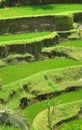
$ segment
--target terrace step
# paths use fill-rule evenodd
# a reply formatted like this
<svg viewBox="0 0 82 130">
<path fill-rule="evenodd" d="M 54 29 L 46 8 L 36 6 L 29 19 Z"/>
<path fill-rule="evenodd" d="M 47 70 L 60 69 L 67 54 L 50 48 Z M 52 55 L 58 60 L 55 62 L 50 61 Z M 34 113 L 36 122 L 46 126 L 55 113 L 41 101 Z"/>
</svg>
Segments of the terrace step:
<svg viewBox="0 0 82 130">
<path fill-rule="evenodd" d="M 39 55 L 40 54 L 43 47 L 49 47 L 55 45 L 59 43 L 59 39 L 57 33 L 55 32 L 37 32 L 35 33 L 31 33 L 27 34 L 29 33 L 23 34 L 8 35 L 6 36 L 0 36 L 1 41 L 0 42 L 0 56 L 1 58 L 5 58 L 9 56 L 7 55 L 14 54 L 22 54 L 29 53 L 33 55 L 35 55 L 33 56 L 37 59 Z"/>
<path fill-rule="evenodd" d="M 17 7 L 0 9 L 0 66 L 3 66 L 0 69 L 0 104 L 4 107 L 8 106 L 8 108 L 15 110 L 22 108 L 26 108 L 21 111 L 30 120 L 30 124 L 36 128 L 39 126 L 41 130 L 48 130 L 47 118 L 44 113 L 37 118 L 41 111 L 47 109 L 46 101 L 49 97 L 49 102 L 51 106 L 56 102 L 58 102 L 59 106 L 57 110 L 59 114 L 53 112 L 54 117 L 59 118 L 57 122 L 64 119 L 64 115 L 60 111 L 61 109 L 65 110 L 66 114 L 68 114 L 70 118 L 75 115 L 78 111 L 80 106 L 82 106 L 82 62 L 80 61 L 61 58 L 59 59 L 49 59 L 42 61 L 35 62 L 29 63 L 24 63 L 28 61 L 41 60 L 43 59 L 40 59 L 48 56 L 44 56 L 41 49 L 47 48 L 47 49 L 51 48 L 51 52 L 46 52 L 52 57 L 47 58 L 53 58 L 52 54 L 56 51 L 61 54 L 63 52 L 69 55 L 73 52 L 73 56 L 78 56 L 82 61 L 82 47 L 77 48 L 73 47 L 64 47 L 60 45 L 53 47 L 55 45 L 59 43 L 59 37 L 61 41 L 62 39 L 67 40 L 67 36 L 76 31 L 77 30 L 73 30 L 73 22 L 77 22 L 79 23 L 82 19 L 82 0 L 6 0 L 0 6 L 15 6 L 15 5 L 20 7 Z M 73 1 L 74 2 L 79 2 L 80 4 L 47 5 L 39 6 L 20 6 L 19 5 L 45 4 L 57 2 L 67 2 L 69 3 Z M 6 126 L 5 128 L 1 126 L 0 130 L 16 129 L 12 126 Z M 16 61 L 18 65 L 8 65 L 10 64 L 14 64 Z M 45 31 L 55 31 L 53 32 L 43 32 Z M 79 45 L 77 46 L 81 45 L 81 41 Z M 32 104 L 36 102 L 39 103 Z M 75 104 L 75 107 L 72 105 Z"/>
<path fill-rule="evenodd" d="M 45 72 L 42 74 L 43 76 L 43 78 L 41 78 L 42 76 L 41 76 L 40 72 L 39 75 L 37 74 L 36 73 L 37 77 L 35 75 L 30 77 L 30 78 L 28 77 L 24 79 L 26 80 L 20 80 L 20 82 L 18 81 L 13 84 L 13 83 L 10 84 L 6 86 L 2 86 L 3 89 L 1 90 L 4 91 L 5 87 L 7 91 L 5 93 L 7 94 L 6 97 L 7 98 L 9 99 L 7 100 L 5 100 L 5 96 L 4 98 L 0 92 L 0 99 L 2 99 L 6 102 L 7 101 L 7 102 L 13 99 L 13 96 L 10 97 L 11 94 L 13 94 L 12 92 L 16 92 L 14 94 L 18 93 L 22 94 L 23 92 L 24 94 L 22 98 L 20 98 L 21 100 L 24 96 L 25 97 L 28 99 L 32 99 L 28 101 L 30 102 L 28 102 L 29 104 L 30 105 L 35 102 L 48 99 L 49 98 L 50 100 L 53 96 L 55 98 L 57 96 L 62 95 L 68 92 L 72 92 L 77 91 L 77 93 L 80 89 L 82 92 L 82 82 L 80 86 L 76 86 L 78 85 L 74 86 L 74 85 L 70 87 L 67 84 L 69 83 L 66 83 L 67 86 L 64 89 L 64 85 L 63 87 L 62 84 L 63 86 L 62 81 L 60 81 L 62 85 L 60 87 L 58 90 L 56 90 L 54 85 L 53 83 L 54 89 L 51 88 L 51 86 L 48 86 L 50 85 L 46 83 L 49 83 L 50 80 L 49 78 L 49 80 L 45 79 L 44 78 L 45 74 Z M 39 84 L 42 80 L 44 83 L 44 80 L 45 80 L 45 82 L 47 86 L 45 86 L 45 89 L 43 86 L 41 87 L 42 89 L 41 91 L 40 88 L 37 86 L 41 84 Z M 49 70 L 47 71 L 48 73 L 47 77 L 48 75 L 49 77 L 50 73 L 53 73 L 54 83 L 56 79 L 55 73 L 54 72 L 57 70 L 53 71 L 49 71 Z M 78 67 L 80 67 L 80 66 L 77 67 L 78 68 L 71 67 L 70 68 L 72 69 L 76 69 L 77 73 L 79 73 L 79 68 Z M 62 70 L 63 74 L 65 75 L 64 71 L 65 73 L 65 69 L 63 69 L 59 69 L 59 73 L 61 73 L 61 70 Z M 59 82 L 56 86 L 57 89 L 59 86 Z M 10 86 L 12 86 L 12 91 L 11 91 Z M 69 71 L 69 68 L 67 68 L 66 70 Z M 70 77 L 70 73 L 68 76 Z M 80 69 L 81 71 L 82 66 Z M 77 84 L 77 83 L 78 82 L 74 83 Z M 28 96 L 31 95 L 31 97 Z M 17 86 L 19 87 L 14 87 Z M 32 87 L 35 86 L 37 87 Z M 60 76 L 60 74 L 58 75 Z M 62 86 L 62 90 L 61 88 Z M 42 90 L 44 89 L 44 91 Z M 28 70 L 28 67 L 27 68 Z M 71 83 L 71 80 L 70 81 Z"/>
<path fill-rule="evenodd" d="M 17 82 L 15 81 L 20 80 L 21 84 L 22 82 L 21 78 L 22 79 L 24 79 L 24 78 L 32 75 L 36 73 L 52 69 L 64 68 L 66 67 L 73 66 L 77 67 L 76 66 L 82 65 L 82 62 L 74 60 L 62 59 L 48 59 L 46 60 L 40 61 L 29 63 L 17 65 L 8 66 L 3 68 L 0 68 L 0 73 L 1 77 L 0 78 L 2 78 L 4 84 L 7 84 L 13 82 Z M 8 79 L 6 78 L 7 76 L 8 78 Z M 34 69 L 37 68 L 39 69 Z M 13 76 L 12 74 L 13 71 Z M 17 75 L 16 77 L 14 76 Z M 22 72 L 24 73 L 21 73 Z M 37 76 L 38 78 L 38 75 Z M 15 86 L 15 83 L 14 84 Z"/>
<path fill-rule="evenodd" d="M 79 110 L 82 104 L 82 100 L 76 100 L 78 101 L 73 101 L 69 103 L 59 104 L 61 105 L 54 105 L 57 103 L 53 103 L 53 104 L 50 108 L 49 114 L 52 115 L 50 119 L 53 119 L 52 128 L 53 126 L 53 125 L 59 123 L 57 122 L 62 122 L 68 119 L 68 120 L 71 119 L 72 119 L 72 116 L 75 120 L 75 116 L 76 118 L 79 112 Z M 48 108 L 45 109 L 36 115 L 36 116 L 33 121 L 32 125 L 34 129 L 38 129 L 41 130 L 41 128 L 44 129 L 45 130 L 49 130 L 48 123 L 49 125 L 48 120 Z M 43 124 L 42 127 L 40 127 L 40 123 Z M 42 122 L 47 122 L 45 124 Z M 56 128 L 55 130 L 57 130 Z"/>
<path fill-rule="evenodd" d="M 58 130 L 62 129 L 63 128 L 71 128 L 69 129 L 73 128 L 75 130 L 77 127 L 79 130 L 81 123 L 82 125 L 82 118 L 78 119 L 77 119 L 69 121 L 65 123 L 60 126 L 59 126 Z"/>
<path fill-rule="evenodd" d="M 49 15 L 47 16 L 40 16 L 32 17 L 34 16 L 30 17 L 23 17 L 19 18 L 21 17 L 16 18 L 0 19 L 0 35 L 8 34 L 23 33 L 28 32 L 47 31 L 56 31 L 56 30 L 60 31 L 69 30 L 73 29 L 73 20 L 72 16 L 68 15 L 55 15 L 51 16 Z"/>
<path fill-rule="evenodd" d="M 6 19 L 25 17 L 31 17 L 36 16 L 34 17 L 41 16 L 47 16 L 52 15 L 50 16 L 57 14 L 55 15 L 66 14 L 77 13 L 82 12 L 82 4 L 60 4 L 62 5 L 58 4 L 48 4 L 50 5 L 45 5 L 31 6 L 25 6 L 13 7 L 0 9 L 0 19 Z"/>
<path fill-rule="evenodd" d="M 81 60 L 82 62 L 82 47 L 73 47 L 69 46 L 71 47 L 59 46 L 54 47 L 44 48 L 43 48 L 42 52 L 45 57 L 51 58 L 56 57 L 54 58 L 58 57 L 61 58 L 61 57 L 75 60 Z"/>
<path fill-rule="evenodd" d="M 73 18 L 75 23 L 75 21 L 79 21 L 82 16 L 82 6 L 81 4 L 77 5 L 76 4 L 68 5 L 65 4 L 64 7 L 62 4 L 60 9 L 60 5 L 54 5 L 36 6 L 26 6 L 16 7 L 0 9 L 0 34 L 15 33 L 29 32 L 44 31 L 49 31 L 59 30 L 63 31 L 73 29 Z"/>
</svg>

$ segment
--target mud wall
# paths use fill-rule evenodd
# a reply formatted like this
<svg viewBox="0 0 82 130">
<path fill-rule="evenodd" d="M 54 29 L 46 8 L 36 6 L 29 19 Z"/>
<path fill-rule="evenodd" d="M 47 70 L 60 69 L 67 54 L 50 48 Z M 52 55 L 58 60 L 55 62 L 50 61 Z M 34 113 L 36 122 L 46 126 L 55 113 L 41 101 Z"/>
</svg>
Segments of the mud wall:
<svg viewBox="0 0 82 130">
<path fill-rule="evenodd" d="M 82 20 L 82 12 L 77 12 L 73 14 L 73 18 L 75 22 L 81 22 Z"/>
<path fill-rule="evenodd" d="M 54 36 L 54 37 L 49 39 L 45 39 L 41 41 L 32 43 L 22 44 L 13 44 L 5 46 L 1 46 L 0 49 L 0 57 L 3 58 L 7 57 L 8 55 L 13 53 L 15 54 L 18 53 L 16 54 L 20 53 L 19 54 L 29 53 L 35 56 L 35 58 L 38 58 L 39 54 L 40 54 L 43 47 L 49 47 L 59 43 L 59 39 L 58 36 Z"/>
<path fill-rule="evenodd" d="M 8 34 L 13 33 L 11 34 L 18 33 L 30 32 L 43 31 L 47 31 L 62 30 L 69 30 L 73 28 L 73 20 L 71 16 L 67 15 L 60 15 L 56 16 L 57 15 L 53 16 L 42 16 L 34 17 L 20 18 L 0 20 L 0 35 L 4 34 Z"/>
</svg>

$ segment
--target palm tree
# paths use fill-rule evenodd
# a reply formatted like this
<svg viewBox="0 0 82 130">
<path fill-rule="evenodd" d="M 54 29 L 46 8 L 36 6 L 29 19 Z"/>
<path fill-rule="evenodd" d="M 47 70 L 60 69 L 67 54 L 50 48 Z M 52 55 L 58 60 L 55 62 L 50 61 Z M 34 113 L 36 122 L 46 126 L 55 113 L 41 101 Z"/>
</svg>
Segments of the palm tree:
<svg viewBox="0 0 82 130">
<path fill-rule="evenodd" d="M 3 109 L 5 110 L 0 110 L 0 123 L 1 127 L 3 125 L 13 125 L 20 128 L 22 130 L 29 130 L 29 124 L 26 119 L 23 115 L 19 114 L 8 109 Z"/>
</svg>

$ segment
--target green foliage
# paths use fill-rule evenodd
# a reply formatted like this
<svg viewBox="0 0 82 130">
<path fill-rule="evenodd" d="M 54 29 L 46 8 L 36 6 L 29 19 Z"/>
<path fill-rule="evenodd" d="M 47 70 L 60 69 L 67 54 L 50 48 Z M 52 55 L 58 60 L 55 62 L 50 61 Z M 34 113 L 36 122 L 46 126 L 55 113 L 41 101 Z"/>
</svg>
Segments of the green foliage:
<svg viewBox="0 0 82 130">
<path fill-rule="evenodd" d="M 8 45 L 15 44 L 26 44 L 26 43 L 30 44 L 34 42 L 40 41 L 46 39 L 50 38 L 48 37 L 52 38 L 56 36 L 58 34 L 55 32 L 36 32 L 32 33 L 34 32 L 30 33 L 19 34 L 9 35 L 3 35 L 1 36 L 0 34 L 0 46 Z"/>
<path fill-rule="evenodd" d="M 59 69 L 56 70 L 56 69 L 48 71 L 43 71 L 45 72 L 37 74 L 33 76 L 31 76 L 26 78 L 15 82 L 8 85 L 4 85 L 2 91 L 1 89 L 0 94 L 1 98 L 5 100 L 5 101 L 9 101 L 9 96 L 11 92 L 12 88 L 14 88 L 15 93 L 16 91 L 17 97 L 20 101 L 20 98 L 25 97 L 32 99 L 33 98 L 43 94 L 44 95 L 50 93 L 61 91 L 66 89 L 72 86 L 82 85 L 82 82 L 80 80 L 82 76 L 82 66 L 72 66 L 74 67 L 70 67 Z M 29 91 L 24 90 L 23 86 L 24 86 L 25 83 L 28 83 L 28 89 Z M 46 74 L 48 78 L 48 80 L 46 80 L 44 76 Z M 59 83 L 59 79 L 61 77 L 61 81 Z M 58 78 L 56 77 L 60 77 Z M 58 79 L 58 81 L 56 80 Z"/>
<path fill-rule="evenodd" d="M 65 58 L 59 59 L 53 59 L 42 61 L 17 65 L 7 66 L 3 68 L 0 68 L 0 104 L 2 104 L 3 108 L 7 106 L 12 109 L 19 109 L 21 99 L 33 99 L 40 95 L 50 94 L 68 89 L 68 90 L 73 86 L 77 87 L 78 86 L 82 86 L 82 61 L 63 59 Z M 20 110 L 29 120 L 31 124 L 31 127 L 38 128 L 35 130 L 48 130 L 47 128 L 53 129 L 53 125 L 60 121 L 64 119 L 68 119 L 68 118 L 77 114 L 79 110 L 80 106 L 82 106 L 82 89 L 74 91 L 62 93 L 62 94 L 56 97 L 49 99 L 49 105 L 47 105 L 47 101 L 37 101 L 37 103 L 32 104 L 24 109 Z M 74 28 L 73 27 L 73 20 L 71 15 L 74 14 L 73 17 L 75 21 L 80 21 L 82 18 L 82 4 L 57 4 L 55 5 L 54 4 L 50 5 L 26 6 L 13 7 L 9 8 L 0 9 L 0 19 L 5 19 L 0 22 L 6 22 L 5 18 L 6 19 L 12 19 L 22 17 L 20 18 L 35 16 L 33 17 L 41 16 L 56 15 L 52 17 L 55 19 L 54 20 L 54 25 L 56 22 L 56 26 L 58 30 L 62 30 L 63 27 L 63 31 Z M 32 43 L 57 36 L 57 32 L 36 32 L 34 33 L 29 33 L 19 34 L 0 36 L 0 47 L 5 46 L 13 44 L 19 44 Z M 3 110 L 0 111 L 0 126 L 1 124 L 0 130 L 27 130 L 29 129 L 29 125 L 25 117 L 20 114 L 17 113 L 7 109 L 3 109 Z M 72 41 L 62 42 L 59 46 L 55 46 L 54 49 L 50 48 L 47 48 L 47 54 L 51 51 L 55 50 L 56 53 L 65 54 L 67 54 L 71 58 L 82 59 L 82 40 L 77 40 L 79 41 Z M 68 122 L 65 126 L 65 124 L 60 127 L 59 130 L 69 130 L 70 125 L 72 130 L 80 130 L 80 127 L 82 123 L 82 120 L 77 121 L 77 120 L 72 121 L 74 122 Z M 14 55 L 12 54 L 8 56 L 5 60 L 10 60 L 28 56 L 33 56 L 28 54 L 21 55 L 23 54 L 16 54 Z M 8 52 L 8 50 L 2 48 L 2 55 L 0 49 L 0 53 L 1 57 L 5 52 L 5 56 L 7 56 Z M 53 102 L 55 102 L 56 101 L 60 101 L 56 107 L 55 112 Z M 0 66 L 4 66 L 6 62 L 3 62 L 1 58 L 0 61 Z M 11 0 L 7 0 L 7 4 L 11 5 L 12 4 L 8 1 L 13 1 Z M 72 31 L 76 31 L 77 30 L 72 30 L 66 33 L 72 34 L 71 33 Z M 7 32 L 10 28 L 9 26 L 6 28 Z M 62 0 L 57 0 L 58 3 L 62 2 Z M 33 0 L 35 4 L 38 0 Z M 38 49 L 33 50 L 37 53 Z M 67 0 L 63 0 L 64 3 Z M 70 3 L 73 0 L 69 0 Z M 77 0 L 76 0 L 72 2 L 77 2 Z M 61 111 L 64 110 L 66 114 L 65 113 Z M 1 102 L 2 100 L 5 102 Z"/>
<path fill-rule="evenodd" d="M 74 29 L 73 28 L 73 20 L 72 16 L 67 15 L 67 16 L 64 15 L 60 15 L 55 18 L 55 23 L 57 30 L 61 30 L 59 31 L 65 30 L 63 31 L 68 30 Z"/>
<path fill-rule="evenodd" d="M 48 55 L 46 56 L 50 55 L 52 57 L 60 57 L 67 58 L 71 59 L 80 60 L 82 59 L 82 48 L 80 47 L 76 47 L 66 46 L 66 43 L 65 46 L 59 46 L 47 48 L 44 48 L 43 51 L 44 55 Z"/>
<path fill-rule="evenodd" d="M 59 46 L 63 46 L 70 47 L 74 46 L 75 47 L 82 47 L 82 40 L 71 40 L 67 41 L 64 41 L 59 44 Z"/>
<path fill-rule="evenodd" d="M 29 129 L 27 119 L 26 121 L 25 117 L 20 114 L 13 112 L 12 111 L 8 109 L 3 109 L 5 110 L 0 110 L 0 125 L 13 125 L 17 127 L 20 127 L 21 130 L 28 130 Z"/>
<path fill-rule="evenodd" d="M 58 129 L 61 130 L 68 130 L 66 129 L 71 130 L 82 130 L 82 119 L 75 119 L 77 120 L 69 121 L 68 122 L 61 125 Z"/>
<path fill-rule="evenodd" d="M 74 60 L 60 59 L 51 59 L 49 60 L 39 61 L 37 62 L 29 63 L 18 65 L 8 66 L 4 68 L 0 68 L 0 78 L 2 78 L 4 84 L 6 84 L 22 79 L 28 76 L 31 76 L 33 74 L 44 71 L 44 70 L 48 70 L 53 69 L 64 67 L 76 65 L 81 65 L 82 63 L 82 62 L 78 61 L 80 62 Z M 36 68 L 38 69 L 35 69 Z"/>
<path fill-rule="evenodd" d="M 0 81 L 0 89 L 2 89 L 3 82 L 1 78 Z"/>
<path fill-rule="evenodd" d="M 82 100 L 78 100 L 80 101 L 75 101 L 70 103 L 62 104 L 58 105 L 55 110 L 54 116 L 54 120 L 53 125 L 54 125 L 59 122 L 66 119 L 69 119 L 74 116 L 77 115 L 82 104 Z M 42 111 L 36 116 L 37 117 L 33 120 L 33 124 L 34 128 L 41 130 L 41 129 L 48 130 L 49 130 L 48 126 L 47 115 L 47 109 L 46 109 Z M 51 108 L 53 109 L 53 105 Z M 63 112 L 64 109 L 64 114 Z M 56 116 L 56 120 L 55 118 Z M 40 125 L 41 123 L 41 127 Z"/>
<path fill-rule="evenodd" d="M 69 102 L 67 103 L 69 103 L 73 101 L 82 99 L 82 95 L 81 97 L 82 93 L 82 90 L 78 90 L 76 91 L 67 93 L 60 95 L 57 97 L 55 97 L 51 99 L 49 99 L 50 106 L 53 106 L 53 102 L 57 102 L 59 104 L 57 105 L 62 104 Z M 33 119 L 36 117 L 37 113 L 38 114 L 42 111 L 46 109 L 47 109 L 48 105 L 47 107 L 47 101 L 46 100 L 44 101 L 38 102 L 26 108 L 25 109 L 23 112 L 25 114 L 26 114 L 32 124 Z"/>
<path fill-rule="evenodd" d="M 47 101 L 48 115 L 47 113 L 48 121 L 48 126 L 50 130 L 53 130 L 53 125 L 55 113 L 56 106 L 58 105 L 58 101 L 57 104 L 55 101 L 52 105 L 52 108 L 49 101 L 49 98 Z"/>
<path fill-rule="evenodd" d="M 6 66 L 6 65 L 5 61 L 1 60 L 0 61 L 0 67 L 2 67 Z"/>
<path fill-rule="evenodd" d="M 35 16 L 42 16 L 46 15 L 61 14 L 66 14 L 75 12 L 80 11 L 82 11 L 82 5 L 80 4 L 68 4 L 70 5 L 66 4 L 52 4 L 50 5 L 45 5 L 31 6 L 25 6 L 15 7 L 0 9 L 0 19 L 17 18 L 15 17 L 24 17 L 28 16 L 26 17 L 30 16 L 28 17 Z"/>
<path fill-rule="evenodd" d="M 27 61 L 33 61 L 34 60 L 34 56 L 28 53 L 24 53 L 26 54 L 12 54 L 7 56 L 4 60 L 5 62 L 9 64 L 9 63 L 12 64 L 14 63 L 17 64 L 17 61 L 20 62 L 24 60 Z"/>
</svg>

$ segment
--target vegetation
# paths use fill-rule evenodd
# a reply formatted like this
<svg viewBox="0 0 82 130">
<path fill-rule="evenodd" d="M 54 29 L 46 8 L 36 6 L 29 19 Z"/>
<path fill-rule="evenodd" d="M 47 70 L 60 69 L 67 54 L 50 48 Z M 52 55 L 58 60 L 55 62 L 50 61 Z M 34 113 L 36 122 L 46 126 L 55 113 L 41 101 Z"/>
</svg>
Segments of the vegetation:
<svg viewBox="0 0 82 130">
<path fill-rule="evenodd" d="M 49 103 L 51 107 L 53 104 L 56 104 L 56 106 L 60 104 L 63 104 L 67 102 L 69 103 L 76 100 L 81 100 L 82 99 L 81 92 L 82 94 L 82 90 L 76 90 L 78 91 L 66 93 L 58 96 L 59 97 L 55 97 L 51 99 L 49 99 Z M 47 101 L 45 100 L 46 101 L 42 101 L 34 104 L 26 108 L 23 112 L 25 115 L 25 112 L 28 117 L 31 123 L 36 116 L 37 115 L 42 111 L 46 109 L 47 109 Z M 69 98 L 70 96 L 70 100 Z"/>
<path fill-rule="evenodd" d="M 20 127 L 21 130 L 23 129 L 24 130 L 28 130 L 29 128 L 28 127 L 28 123 L 24 116 L 21 115 L 13 112 L 10 110 L 6 109 L 4 110 L 0 110 L 0 125 L 13 125 L 17 127 Z"/>
<path fill-rule="evenodd" d="M 1 106 L 0 113 L 0 130 L 51 130 L 82 130 L 82 109 L 81 111 L 82 105 L 82 4 L 78 1 L 79 4 L 65 4 L 63 0 L 63 4 L 50 4 L 38 5 L 32 6 L 34 5 L 19 6 L 18 1 L 12 4 L 17 6 L 0 8 L 0 29 L 1 27 L 0 36 L 0 108 Z M 28 30 L 29 23 L 29 17 L 33 19 L 37 16 L 37 20 L 31 25 L 33 29 Z M 41 23 L 39 17 L 42 16 L 48 16 L 43 19 Z M 54 44 L 55 40 L 56 37 L 59 44 Z M 27 57 L 33 58 L 32 60 L 28 60 Z M 20 19 L 17 21 L 18 18 L 22 18 L 23 22 Z M 17 23 L 15 27 L 12 25 L 15 25 L 14 21 Z M 24 20 L 28 23 L 24 24 Z M 48 17 L 52 15 L 54 17 Z M 17 28 L 17 34 L 15 33 Z M 57 30 L 52 32 L 51 30 Z M 64 31 L 58 31 L 62 29 Z M 25 46 L 29 43 L 30 45 Z M 1 4 L 6 4 L 5 2 Z M 31 32 L 32 30 L 36 32 Z M 19 44 L 24 44 L 23 46 Z M 43 45 L 46 44 L 46 47 Z M 36 1 L 32 1 L 35 3 Z M 39 29 L 39 25 L 41 26 Z M 39 31 L 38 33 L 37 28 Z M 31 33 L 27 32 L 30 31 Z"/>
<path fill-rule="evenodd" d="M 59 130 L 67 130 L 67 129 L 69 130 L 72 129 L 70 130 L 75 129 L 81 130 L 82 128 L 82 119 L 80 119 L 76 120 L 78 119 L 71 121 L 67 123 L 64 123 L 61 127 L 60 125 Z"/>
<path fill-rule="evenodd" d="M 64 57 L 69 59 L 73 59 L 80 60 L 82 59 L 82 48 L 80 47 L 76 48 L 78 47 L 71 46 L 73 47 L 69 46 L 57 46 L 55 47 L 43 48 L 42 53 L 43 51 L 44 55 L 48 55 L 52 57 Z"/>
<path fill-rule="evenodd" d="M 54 114 L 54 123 L 52 124 L 55 124 L 60 121 L 64 119 L 69 118 L 77 114 L 79 110 L 81 105 L 82 105 L 82 101 L 77 101 L 73 102 L 64 104 L 62 104 L 56 107 L 55 111 L 56 111 Z M 33 127 L 36 129 L 40 129 L 41 130 L 41 128 L 45 130 L 47 130 L 45 129 L 49 130 L 48 126 L 47 117 L 47 109 L 45 109 L 45 110 L 39 113 L 36 117 L 33 122 Z M 63 112 L 67 113 L 66 114 L 65 116 Z M 40 124 L 42 124 L 41 126 L 40 128 Z M 45 121 L 45 126 L 44 124 Z M 77 105 L 78 103 L 78 107 Z"/>
<path fill-rule="evenodd" d="M 23 44 L 28 43 L 29 44 L 33 42 L 37 42 L 42 40 L 55 37 L 57 34 L 56 32 L 36 32 L 34 33 L 26 33 L 22 34 L 8 35 L 0 36 L 0 46 L 8 45 L 15 44 Z"/>
<path fill-rule="evenodd" d="M 39 61 L 31 63 L 29 63 L 18 65 L 8 66 L 4 68 L 0 68 L 0 77 L 3 81 L 4 84 L 7 84 L 15 81 L 18 80 L 22 79 L 28 76 L 31 76 L 33 74 L 44 71 L 45 70 L 54 69 L 64 67 L 76 65 L 82 65 L 82 62 L 78 61 L 80 62 L 74 60 L 60 59 L 62 60 L 58 59 L 51 59 L 49 60 Z M 35 69 L 36 68 L 38 69 Z"/>
<path fill-rule="evenodd" d="M 2 9 L 0 9 L 0 19 L 17 18 L 15 17 L 28 17 L 35 16 L 50 15 L 59 14 L 63 14 L 67 13 L 66 14 L 75 12 L 80 11 L 82 11 L 82 5 L 80 4 L 70 4 L 72 5 L 64 4 L 65 5 L 61 4 L 57 4 L 55 5 L 44 5 L 40 6 L 42 5 L 38 6 L 28 6 L 14 7 Z"/>
<path fill-rule="evenodd" d="M 73 47 L 71 46 L 78 47 L 82 47 L 82 40 L 71 40 L 67 41 L 61 42 L 62 43 L 58 45 L 61 46 L 65 46 L 68 47 L 66 46 L 70 47 L 68 46 Z"/>
<path fill-rule="evenodd" d="M 3 67 L 7 65 L 6 64 L 3 60 L 0 60 L 0 67 L 3 66 Z"/>
<path fill-rule="evenodd" d="M 17 107 L 20 104 L 18 103 L 21 98 L 22 100 L 22 97 L 27 97 L 27 99 L 31 99 L 39 97 L 38 96 L 43 94 L 44 95 L 51 93 L 62 91 L 64 91 L 68 88 L 72 89 L 72 86 L 76 86 L 77 89 L 80 89 L 77 86 L 77 85 L 80 86 L 82 85 L 82 79 L 81 81 L 82 74 L 82 70 L 81 72 L 82 67 L 80 64 L 79 66 L 75 66 L 71 67 L 61 68 L 56 70 L 56 69 L 51 70 L 42 72 L 43 73 L 39 73 L 33 76 L 28 77 L 24 79 L 11 83 L 7 85 L 2 86 L 2 88 L 0 92 L 0 97 L 6 102 L 11 100 L 12 98 L 15 103 Z M 17 96 L 15 97 L 19 99 L 17 101 L 18 105 L 16 104 L 16 100 L 13 99 L 15 96 Z M 26 84 L 26 87 L 24 87 L 24 84 Z M 13 106 L 14 108 L 15 106 L 15 105 Z M 70 72 L 69 70 L 70 68 Z M 45 84 L 45 88 L 44 86 Z"/>
</svg>

